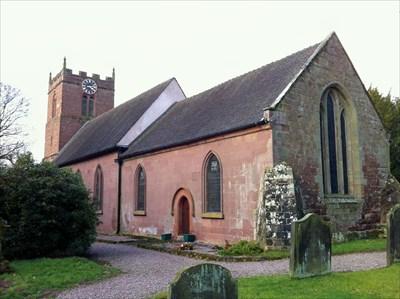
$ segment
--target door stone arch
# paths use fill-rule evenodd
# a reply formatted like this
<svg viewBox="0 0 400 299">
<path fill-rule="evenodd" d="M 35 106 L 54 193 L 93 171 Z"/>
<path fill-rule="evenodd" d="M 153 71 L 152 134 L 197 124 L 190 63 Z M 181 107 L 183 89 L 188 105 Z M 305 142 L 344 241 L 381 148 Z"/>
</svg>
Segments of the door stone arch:
<svg viewBox="0 0 400 299">
<path fill-rule="evenodd" d="M 184 188 L 178 189 L 173 198 L 171 208 L 171 214 L 174 218 L 173 236 L 177 236 L 183 233 L 193 233 L 192 218 L 195 217 L 195 213 L 193 197 L 190 191 Z"/>
</svg>

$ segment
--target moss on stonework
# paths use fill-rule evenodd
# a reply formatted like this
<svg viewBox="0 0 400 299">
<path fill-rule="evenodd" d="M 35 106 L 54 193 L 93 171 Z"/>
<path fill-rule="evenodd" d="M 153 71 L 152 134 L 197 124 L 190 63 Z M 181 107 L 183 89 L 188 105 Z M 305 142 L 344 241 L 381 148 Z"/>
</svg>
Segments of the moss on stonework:
<svg viewBox="0 0 400 299">
<path fill-rule="evenodd" d="M 311 213 L 297 221 L 293 222 L 292 227 L 292 243 L 291 248 L 290 271 L 292 277 L 301 278 L 326 274 L 331 272 L 331 234 L 330 225 L 315 214 Z"/>
<path fill-rule="evenodd" d="M 288 248 L 290 245 L 290 225 L 292 221 L 296 219 L 297 212 L 292 168 L 283 161 L 272 168 L 265 171 L 263 178 L 261 192 L 261 199 L 259 202 L 257 212 L 257 223 L 256 227 L 257 239 L 263 247 L 274 248 Z"/>
<path fill-rule="evenodd" d="M 168 295 L 168 299 L 237 299 L 238 297 L 237 281 L 232 278 L 230 271 L 219 265 L 206 263 L 190 267 L 178 273 L 173 281 L 170 285 Z"/>
</svg>

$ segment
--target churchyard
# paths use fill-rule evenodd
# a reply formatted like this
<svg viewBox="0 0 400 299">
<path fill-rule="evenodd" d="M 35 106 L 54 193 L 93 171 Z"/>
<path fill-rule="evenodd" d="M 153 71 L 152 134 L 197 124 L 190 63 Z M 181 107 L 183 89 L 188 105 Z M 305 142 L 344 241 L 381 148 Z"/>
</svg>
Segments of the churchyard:
<svg viewBox="0 0 400 299">
<path fill-rule="evenodd" d="M 149 250 L 137 248 L 136 244 L 129 244 L 129 237 L 122 238 L 126 244 L 115 244 L 95 243 L 88 258 L 74 258 L 19 260 L 11 262 L 12 272 L 0 275 L 1 298 L 40 298 L 44 296 L 62 298 L 109 298 L 151 298 L 275 298 L 399 298 L 400 282 L 400 244 L 399 240 L 400 204 L 388 212 L 388 224 L 387 239 L 373 239 L 359 240 L 332 245 L 330 226 L 315 214 L 309 214 L 292 224 L 292 240 L 289 262 L 283 254 L 279 259 L 272 261 L 234 262 L 210 262 Z M 128 287 L 108 293 L 101 290 L 114 288 L 125 282 Z M 125 263 L 124 258 L 131 252 L 130 259 L 136 260 L 135 264 Z M 145 290 L 134 295 L 130 294 L 136 283 L 136 290 Z M 372 259 L 378 260 L 367 265 L 356 267 Z M 130 275 L 134 268 L 140 268 L 135 276 Z M 157 271 L 164 276 L 162 281 L 158 280 Z M 147 277 L 142 281 L 134 279 L 143 275 Z M 273 268 L 270 274 L 262 268 Z M 154 260 L 158 267 L 151 263 L 150 259 Z M 69 291 L 60 292 L 68 288 L 74 288 Z M 110 262 L 98 264 L 101 260 Z M 250 273 L 242 269 L 250 269 Z M 382 252 L 386 248 L 386 255 Z M 336 266 L 341 263 L 342 268 Z"/>
<path fill-rule="evenodd" d="M 187 243 L 165 240 L 116 235 L 97 236 L 98 242 L 94 243 L 96 236 L 96 215 L 80 176 L 67 169 L 61 169 L 48 162 L 35 163 L 30 155 L 21 157 L 14 167 L 5 170 L 2 198 L 2 216 L 8 222 L 0 221 L 0 293 L 0 298 L 74 298 L 152 298 L 240 298 L 289 298 L 294 294 L 299 298 L 395 298 L 399 295 L 400 257 L 400 205 L 395 206 L 387 215 L 387 240 L 381 238 L 357 240 L 341 243 L 332 243 L 331 225 L 315 214 L 308 214 L 298 220 L 293 220 L 290 231 L 286 224 L 283 231 L 278 227 L 273 228 L 281 234 L 270 235 L 265 244 L 243 241 L 222 247 L 206 245 L 194 241 L 194 235 L 186 236 Z M 291 201 L 290 196 L 284 196 L 284 200 Z M 274 223 L 274 219 L 266 217 L 267 221 Z M 273 247 L 264 246 L 272 243 L 277 246 Z M 290 246 L 279 246 L 288 244 L 290 235 Z M 57 201 L 53 194 L 58 194 Z"/>
</svg>

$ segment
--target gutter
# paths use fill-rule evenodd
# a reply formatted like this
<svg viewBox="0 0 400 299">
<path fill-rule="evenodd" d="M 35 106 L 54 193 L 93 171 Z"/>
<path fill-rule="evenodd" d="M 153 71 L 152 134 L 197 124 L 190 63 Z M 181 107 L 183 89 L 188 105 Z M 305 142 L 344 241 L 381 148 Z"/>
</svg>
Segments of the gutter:
<svg viewBox="0 0 400 299">
<path fill-rule="evenodd" d="M 112 153 L 118 150 L 119 149 L 117 146 L 113 146 L 113 147 L 106 149 L 90 154 L 84 155 L 80 157 L 75 159 L 69 160 L 59 163 L 57 163 L 57 159 L 55 160 L 55 164 L 59 167 L 63 167 L 67 166 L 81 162 L 88 160 L 93 159 L 106 154 Z M 59 157 L 60 155 L 61 151 L 58 155 Z"/>
</svg>

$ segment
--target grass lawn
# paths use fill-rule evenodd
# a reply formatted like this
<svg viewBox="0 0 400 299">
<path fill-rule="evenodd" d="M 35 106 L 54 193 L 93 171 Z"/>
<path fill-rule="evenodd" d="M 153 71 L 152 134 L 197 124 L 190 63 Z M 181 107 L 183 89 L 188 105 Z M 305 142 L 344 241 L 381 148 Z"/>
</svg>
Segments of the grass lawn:
<svg viewBox="0 0 400 299">
<path fill-rule="evenodd" d="M 223 249 L 219 251 L 219 254 L 223 256 L 239 256 L 243 255 L 252 256 L 263 256 L 270 260 L 280 259 L 289 257 L 289 250 L 270 250 L 264 251 L 254 242 L 240 241 L 228 249 Z M 358 240 L 350 241 L 342 243 L 338 243 L 332 244 L 332 255 L 338 255 L 362 252 L 386 251 L 386 239 L 364 239 L 362 240 Z"/>
<path fill-rule="evenodd" d="M 342 243 L 332 244 L 332 254 L 334 255 L 338 255 L 351 253 L 362 252 L 385 251 L 386 249 L 386 239 L 366 239 L 362 240 L 356 240 Z"/>
<path fill-rule="evenodd" d="M 239 280 L 239 298 L 246 299 L 286 299 L 290 298 L 301 299 L 311 298 L 328 299 L 400 299 L 400 265 L 398 264 L 387 268 L 356 272 L 336 273 L 324 276 L 305 279 L 290 279 L 288 275 L 272 276 L 266 276 L 250 278 L 244 278 Z"/>
<path fill-rule="evenodd" d="M 102 265 L 84 258 L 73 257 L 61 258 L 53 259 L 45 258 L 29 260 L 18 260 L 11 262 L 11 266 L 15 272 L 7 274 L 0 275 L 0 298 L 4 299 L 33 298 L 39 298 L 45 295 L 51 298 L 56 292 L 73 286 L 80 283 L 93 281 L 112 276 L 120 271 L 107 265 Z M 1 287 L 8 284 L 8 288 Z"/>
<path fill-rule="evenodd" d="M 400 263 L 387 268 L 377 269 L 365 271 L 355 272 L 334 273 L 329 275 L 304 279 L 291 279 L 288 275 L 270 276 L 262 276 L 239 279 L 239 299 L 400 299 Z M 154 296 L 153 299 L 167 299 L 167 292 L 162 292 Z"/>
</svg>

